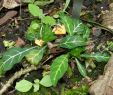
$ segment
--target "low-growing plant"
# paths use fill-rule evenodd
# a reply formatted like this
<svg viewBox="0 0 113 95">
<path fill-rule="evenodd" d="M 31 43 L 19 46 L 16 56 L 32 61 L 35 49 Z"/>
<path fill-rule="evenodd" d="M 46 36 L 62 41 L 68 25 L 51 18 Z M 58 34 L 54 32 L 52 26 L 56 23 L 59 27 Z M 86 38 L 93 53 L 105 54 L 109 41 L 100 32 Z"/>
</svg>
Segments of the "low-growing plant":
<svg viewBox="0 0 113 95">
<path fill-rule="evenodd" d="M 71 59 L 73 59 L 77 66 L 80 73 L 83 77 L 87 77 L 88 76 L 87 71 L 85 67 L 85 62 L 80 59 L 87 59 L 92 58 L 90 59 L 95 60 L 98 62 L 107 62 L 110 56 L 104 53 L 105 54 L 101 53 L 87 54 L 85 52 L 85 48 L 89 39 L 90 34 L 90 30 L 87 25 L 82 22 L 81 20 L 72 18 L 65 13 L 60 12 L 58 13 L 59 17 L 60 18 L 55 19 L 51 16 L 47 16 L 42 12 L 44 11 L 37 6 L 38 5 L 33 4 L 29 4 L 28 6 L 29 12 L 33 15 L 31 16 L 36 17 L 32 21 L 25 35 L 26 39 L 30 41 L 30 43 L 35 44 L 37 45 L 33 46 L 20 48 L 18 47 L 14 47 L 7 49 L 7 50 L 2 56 L 0 60 L 0 74 L 1 76 L 14 67 L 14 65 L 16 65 L 22 61 L 22 59 L 25 59 L 28 63 L 37 67 L 43 65 L 41 62 L 51 55 L 52 55 L 51 50 L 52 47 L 57 48 L 65 50 L 59 54 L 52 59 L 51 58 L 51 63 L 48 63 L 49 66 L 50 64 L 50 73 L 42 78 L 41 80 L 38 79 L 34 80 L 34 83 L 24 79 L 17 82 L 15 87 L 18 91 L 22 92 L 26 92 L 30 90 L 33 86 L 34 92 L 39 90 L 39 85 L 42 85 L 46 87 L 54 86 L 58 86 L 57 85 L 59 81 L 64 75 L 68 69 Z M 55 31 L 53 28 L 54 26 L 56 29 Z M 62 30 L 62 26 L 64 25 L 63 29 Z M 50 49 L 50 44 L 52 45 Z M 38 44 L 35 42 L 38 41 Z M 42 44 L 39 42 L 42 41 Z M 61 37 L 58 36 L 61 35 Z"/>
</svg>

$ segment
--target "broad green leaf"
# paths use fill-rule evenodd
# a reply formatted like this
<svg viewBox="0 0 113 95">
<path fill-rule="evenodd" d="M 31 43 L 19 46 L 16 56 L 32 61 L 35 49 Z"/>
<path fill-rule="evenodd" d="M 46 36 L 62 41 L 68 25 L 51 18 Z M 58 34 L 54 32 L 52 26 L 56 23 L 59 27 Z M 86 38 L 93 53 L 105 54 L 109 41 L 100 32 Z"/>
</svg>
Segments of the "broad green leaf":
<svg viewBox="0 0 113 95">
<path fill-rule="evenodd" d="M 42 58 L 45 51 L 45 48 L 47 47 L 42 47 L 44 48 L 35 49 L 31 51 L 25 56 L 26 58 L 31 64 L 38 65 Z"/>
<path fill-rule="evenodd" d="M 27 92 L 32 88 L 33 84 L 30 82 L 26 80 L 22 80 L 18 82 L 17 82 L 15 87 L 16 89 L 17 90 L 21 92 Z"/>
<path fill-rule="evenodd" d="M 30 41 L 32 41 L 36 39 L 37 38 L 39 38 L 38 32 L 40 32 L 38 30 L 40 29 L 33 29 L 31 24 L 27 31 L 25 35 L 25 38 Z"/>
<path fill-rule="evenodd" d="M 44 25 L 43 28 L 42 36 L 42 40 L 46 42 L 52 41 L 56 38 L 53 32 L 52 31 L 51 27 L 48 25 Z M 40 34 L 41 34 L 41 33 L 40 32 Z"/>
<path fill-rule="evenodd" d="M 98 62 L 108 62 L 108 61 L 110 57 L 111 56 L 105 53 L 101 54 L 103 53 L 97 53 L 99 52 L 92 54 L 82 54 L 81 57 L 87 58 L 91 58 L 96 60 Z"/>
<path fill-rule="evenodd" d="M 54 18 L 49 16 L 46 16 L 41 19 L 43 23 L 51 25 L 51 26 L 56 24 L 56 22 Z"/>
<path fill-rule="evenodd" d="M 41 79 L 40 84 L 46 87 L 48 87 L 52 86 L 52 81 L 51 83 L 50 75 L 47 75 L 45 76 Z"/>
<path fill-rule="evenodd" d="M 3 73 L 4 73 L 12 68 L 15 64 L 20 62 L 25 55 L 33 49 L 37 47 L 24 48 L 20 48 L 15 47 L 8 49 L 3 55 L 2 60 L 1 58 L 2 62 L 0 62 L 0 72 L 2 69 Z"/>
<path fill-rule="evenodd" d="M 68 33 L 68 34 L 73 35 L 74 25 L 74 24 L 73 20 L 69 17 L 61 13 L 60 15 L 61 21 L 65 26 Z"/>
<path fill-rule="evenodd" d="M 40 29 L 41 30 L 37 32 L 39 33 L 37 33 L 39 37 L 37 38 L 40 39 L 41 39 L 46 43 L 50 41 L 52 41 L 56 38 L 53 32 L 52 31 L 51 26 L 42 24 Z"/>
<path fill-rule="evenodd" d="M 40 30 L 39 28 L 35 30 L 30 27 L 29 27 L 27 32 L 26 35 L 26 39 L 30 40 L 31 41 L 35 40 L 36 39 L 42 39 L 45 43 L 51 41 L 52 41 L 56 38 L 53 32 L 52 31 L 51 26 L 42 24 L 40 27 Z"/>
<path fill-rule="evenodd" d="M 67 32 L 70 34 L 68 35 L 73 35 L 78 32 L 80 33 L 84 31 L 84 26 L 82 22 L 78 19 L 73 19 L 70 17 L 62 13 L 60 14 L 61 22 L 65 25 Z"/>
<path fill-rule="evenodd" d="M 84 28 L 84 24 L 78 19 L 72 19 L 74 23 L 74 27 L 72 32 L 74 33 L 72 34 L 78 33 L 76 34 L 81 34 L 85 31 Z"/>
<path fill-rule="evenodd" d="M 31 28 L 35 30 L 39 28 L 40 26 L 38 21 L 34 20 L 33 20 L 30 25 L 30 29 Z"/>
<path fill-rule="evenodd" d="M 86 77 L 87 75 L 85 67 L 77 60 L 79 59 L 75 59 L 76 61 L 77 66 L 80 73 L 83 77 Z"/>
<path fill-rule="evenodd" d="M 28 7 L 30 13 L 34 16 L 41 18 L 45 17 L 44 16 L 42 9 L 40 9 L 37 5 L 33 4 L 29 4 Z"/>
<path fill-rule="evenodd" d="M 70 53 L 71 55 L 76 57 L 80 57 L 81 53 L 86 50 L 85 49 L 84 47 L 78 47 L 73 49 L 70 51 Z"/>
<path fill-rule="evenodd" d="M 32 41 L 39 37 L 36 32 L 28 32 L 25 34 L 25 38 L 30 41 Z"/>
<path fill-rule="evenodd" d="M 56 86 L 59 79 L 63 77 L 64 73 L 67 71 L 68 67 L 68 56 L 66 55 L 62 55 L 53 60 L 50 71 L 50 75 L 51 81 L 54 86 Z"/>
<path fill-rule="evenodd" d="M 61 47 L 65 48 L 72 49 L 79 46 L 83 46 L 87 44 L 86 43 L 85 39 L 82 39 L 84 38 L 78 35 L 74 35 L 76 36 L 67 36 L 62 39 L 59 45 Z"/>
</svg>

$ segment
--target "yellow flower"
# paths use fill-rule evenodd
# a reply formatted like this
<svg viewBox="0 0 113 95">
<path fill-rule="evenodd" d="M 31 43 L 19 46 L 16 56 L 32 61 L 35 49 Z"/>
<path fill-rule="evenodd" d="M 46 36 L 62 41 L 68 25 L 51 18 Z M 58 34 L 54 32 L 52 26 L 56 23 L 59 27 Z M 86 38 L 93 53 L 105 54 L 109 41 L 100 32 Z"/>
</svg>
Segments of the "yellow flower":
<svg viewBox="0 0 113 95">
<path fill-rule="evenodd" d="M 43 46 L 44 42 L 42 39 L 37 40 L 39 39 L 35 39 L 35 44 L 39 46 Z"/>
<path fill-rule="evenodd" d="M 66 34 L 66 30 L 64 25 L 58 25 L 53 28 L 53 32 L 57 35 Z"/>
</svg>

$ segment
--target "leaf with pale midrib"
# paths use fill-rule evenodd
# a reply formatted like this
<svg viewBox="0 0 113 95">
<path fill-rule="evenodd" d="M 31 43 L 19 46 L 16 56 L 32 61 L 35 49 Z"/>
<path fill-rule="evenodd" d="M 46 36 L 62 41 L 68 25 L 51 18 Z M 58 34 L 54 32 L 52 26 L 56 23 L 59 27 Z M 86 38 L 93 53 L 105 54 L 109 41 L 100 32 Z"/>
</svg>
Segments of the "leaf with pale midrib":
<svg viewBox="0 0 113 95">
<path fill-rule="evenodd" d="M 98 62 L 107 62 L 109 59 L 110 57 L 111 56 L 105 53 L 101 54 L 103 53 L 96 52 L 98 53 L 90 54 L 81 54 L 81 57 L 87 58 L 91 58 L 96 60 Z"/>
<path fill-rule="evenodd" d="M 86 43 L 85 39 L 82 37 L 78 35 L 74 35 L 76 36 L 67 36 L 63 38 L 62 39 L 59 45 L 61 47 L 65 48 L 72 49 L 79 46 L 84 46 Z"/>
<path fill-rule="evenodd" d="M 80 63 L 78 59 L 74 59 L 76 60 L 77 67 L 80 73 L 84 78 L 85 76 L 86 78 L 87 74 L 85 67 Z"/>
<path fill-rule="evenodd" d="M 2 70 L 2 74 L 3 73 L 11 69 L 14 65 L 14 64 L 19 63 L 26 54 L 33 49 L 37 47 L 24 48 L 20 48 L 14 47 L 8 50 L 8 51 L 4 53 L 2 59 L 1 58 L 2 62 L 0 60 L 0 70 Z"/>
<path fill-rule="evenodd" d="M 62 55 L 58 57 L 54 60 L 53 61 L 51 66 L 50 75 L 51 81 L 54 86 L 56 86 L 56 85 L 58 81 L 64 74 L 67 70 L 68 68 L 68 59 L 67 55 Z"/>
<path fill-rule="evenodd" d="M 78 32 L 79 32 L 79 33 L 84 31 L 84 24 L 78 19 L 74 19 L 68 16 L 63 13 L 60 13 L 60 18 L 62 23 L 64 24 L 69 35 L 73 35 Z"/>
<path fill-rule="evenodd" d="M 31 64 L 38 65 L 42 58 L 45 51 L 45 48 L 47 47 L 42 47 L 44 48 L 35 49 L 29 52 L 26 56 L 26 58 Z"/>
</svg>

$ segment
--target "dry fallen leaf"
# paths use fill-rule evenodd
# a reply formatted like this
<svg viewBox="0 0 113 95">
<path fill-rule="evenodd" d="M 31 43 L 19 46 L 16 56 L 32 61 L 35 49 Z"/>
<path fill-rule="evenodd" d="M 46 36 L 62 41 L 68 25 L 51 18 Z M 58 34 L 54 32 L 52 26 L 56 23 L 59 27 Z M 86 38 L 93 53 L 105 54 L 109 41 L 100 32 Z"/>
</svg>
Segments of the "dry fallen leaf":
<svg viewBox="0 0 113 95">
<path fill-rule="evenodd" d="M 35 39 L 35 44 L 39 46 L 43 46 L 44 42 L 42 39 L 38 40 L 39 39 Z"/>
<path fill-rule="evenodd" d="M 2 6 L 8 9 L 12 9 L 20 5 L 17 1 L 16 3 L 16 0 L 4 0 L 3 3 L 3 5 Z"/>
<path fill-rule="evenodd" d="M 16 45 L 16 47 L 20 47 L 26 44 L 25 43 L 19 36 L 17 40 L 16 41 L 15 47 Z"/>
<path fill-rule="evenodd" d="M 66 34 L 66 30 L 64 25 L 59 25 L 59 24 L 53 28 L 53 32 L 57 35 Z"/>
</svg>

